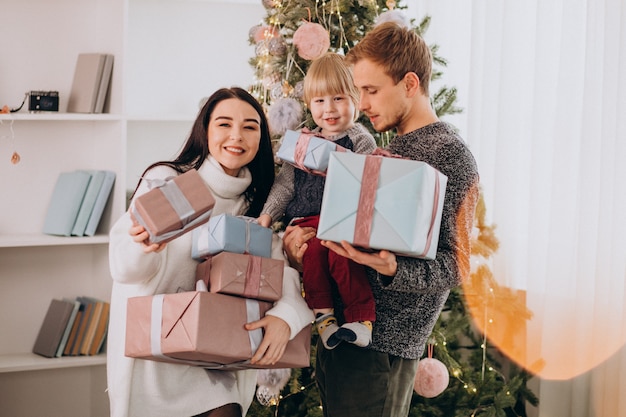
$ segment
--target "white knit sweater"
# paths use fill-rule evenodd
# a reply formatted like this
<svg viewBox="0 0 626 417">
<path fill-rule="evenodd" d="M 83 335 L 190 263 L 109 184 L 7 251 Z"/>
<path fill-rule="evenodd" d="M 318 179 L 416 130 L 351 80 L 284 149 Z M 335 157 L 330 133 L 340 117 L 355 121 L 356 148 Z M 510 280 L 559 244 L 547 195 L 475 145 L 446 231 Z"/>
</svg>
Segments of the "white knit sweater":
<svg viewBox="0 0 626 417">
<path fill-rule="evenodd" d="M 168 243 L 165 249 L 158 253 L 143 254 L 141 245 L 134 243 L 127 232 L 132 224 L 129 214 L 125 213 L 115 224 L 110 233 L 110 268 L 113 281 L 109 330 L 107 346 L 107 366 L 108 388 L 112 417 L 189 417 L 228 403 L 240 403 L 244 416 L 255 393 L 257 371 L 251 370 L 231 372 L 225 371 L 207 371 L 201 368 L 124 357 L 126 302 L 129 297 L 168 293 L 194 289 L 196 262 L 191 257 L 191 232 Z M 212 215 L 227 213 L 235 215 L 243 214 L 246 204 L 242 194 L 251 182 L 250 172 L 244 167 L 237 178 L 227 175 L 210 155 L 198 171 L 210 187 L 216 200 Z M 284 273 L 283 296 L 268 313 L 281 318 L 289 324 L 292 338 L 314 319 L 312 313 L 301 297 L 299 275 L 295 270 L 286 266 Z M 147 173 L 146 178 L 163 179 L 177 174 L 170 167 L 159 166 Z M 280 238 L 274 236 L 272 257 L 285 260 Z M 141 195 L 149 190 L 144 180 L 135 196 Z"/>
</svg>

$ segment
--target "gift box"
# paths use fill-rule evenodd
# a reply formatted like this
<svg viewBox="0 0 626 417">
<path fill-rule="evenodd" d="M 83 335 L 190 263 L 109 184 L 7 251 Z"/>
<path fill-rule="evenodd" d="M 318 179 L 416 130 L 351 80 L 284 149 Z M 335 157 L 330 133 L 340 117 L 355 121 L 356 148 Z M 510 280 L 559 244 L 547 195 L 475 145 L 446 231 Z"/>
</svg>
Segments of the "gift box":
<svg viewBox="0 0 626 417">
<path fill-rule="evenodd" d="M 175 177 L 164 180 L 147 180 L 151 190 L 135 199 L 131 207 L 131 216 L 149 232 L 149 243 L 162 243 L 167 242 L 209 221 L 211 211 L 215 204 L 214 198 L 209 188 L 195 169 L 192 169 Z"/>
<path fill-rule="evenodd" d="M 272 307 L 272 303 L 221 294 L 199 291 L 128 298 L 125 349 L 125 356 L 171 363 L 177 363 L 214 369 L 283 368 L 300 368 L 310 366 L 311 325 L 305 328 L 287 344 L 286 350 L 280 361 L 270 366 L 251 365 L 249 361 L 263 339 L 262 329 L 246 331 L 243 324 L 260 319 Z"/>
<path fill-rule="evenodd" d="M 282 287 L 285 262 L 281 260 L 257 256 L 227 252 L 222 252 L 198 264 L 196 271 L 196 280 L 203 280 L 210 292 L 234 295 L 265 301 L 276 301 L 282 297 Z"/>
<path fill-rule="evenodd" d="M 235 216 L 227 214 L 222 214 L 211 217 L 208 222 L 193 231 L 192 238 L 192 259 L 201 260 L 224 251 L 228 252 L 266 257 L 271 257 L 272 235 L 272 230 L 256 223 L 256 219 L 244 216 Z"/>
<path fill-rule="evenodd" d="M 447 179 L 445 175 L 424 162 L 383 156 L 333 152 L 330 157 L 325 185 L 317 234 L 318 239 L 340 242 L 344 240 L 355 246 L 378 250 L 385 249 L 404 256 L 434 260 L 436 254 Z"/>
<path fill-rule="evenodd" d="M 311 133 L 307 133 L 289 130 L 287 130 L 283 138 L 281 145 L 278 150 L 276 156 L 300 169 L 307 171 L 311 170 L 323 173 L 327 170 L 330 153 L 334 151 L 346 151 L 346 149 L 331 141 Z"/>
</svg>

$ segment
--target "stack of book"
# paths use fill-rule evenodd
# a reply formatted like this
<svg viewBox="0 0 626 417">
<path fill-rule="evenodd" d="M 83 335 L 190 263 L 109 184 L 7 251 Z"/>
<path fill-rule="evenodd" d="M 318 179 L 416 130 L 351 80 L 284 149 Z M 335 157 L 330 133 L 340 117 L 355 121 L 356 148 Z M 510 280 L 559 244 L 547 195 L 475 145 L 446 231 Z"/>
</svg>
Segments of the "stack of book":
<svg viewBox="0 0 626 417">
<path fill-rule="evenodd" d="M 33 348 L 33 353 L 46 357 L 77 356 L 83 355 L 88 356 L 99 354 L 103 351 L 108 328 L 110 303 L 92 297 L 78 297 L 74 299 L 53 299 L 42 323 Z"/>
<path fill-rule="evenodd" d="M 101 219 L 103 212 L 112 190 L 115 178 L 115 172 L 104 170 L 78 170 L 69 172 L 61 172 L 55 185 L 44 223 L 43 233 L 52 235 L 67 236 L 94 236 Z"/>
</svg>

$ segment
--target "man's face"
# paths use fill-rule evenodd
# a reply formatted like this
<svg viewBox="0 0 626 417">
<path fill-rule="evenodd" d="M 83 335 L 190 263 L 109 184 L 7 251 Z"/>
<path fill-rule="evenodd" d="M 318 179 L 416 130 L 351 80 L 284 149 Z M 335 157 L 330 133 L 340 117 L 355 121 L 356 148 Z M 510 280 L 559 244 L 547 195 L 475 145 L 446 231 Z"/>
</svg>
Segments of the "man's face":
<svg viewBox="0 0 626 417">
<path fill-rule="evenodd" d="M 394 83 L 393 79 L 384 72 L 383 67 L 367 59 L 363 59 L 354 64 L 353 71 L 354 82 L 360 92 L 360 104 L 359 108 L 370 120 L 375 130 L 379 132 L 383 132 L 396 128 L 401 135 L 402 122 L 407 117 L 408 107 L 404 82 Z"/>
</svg>

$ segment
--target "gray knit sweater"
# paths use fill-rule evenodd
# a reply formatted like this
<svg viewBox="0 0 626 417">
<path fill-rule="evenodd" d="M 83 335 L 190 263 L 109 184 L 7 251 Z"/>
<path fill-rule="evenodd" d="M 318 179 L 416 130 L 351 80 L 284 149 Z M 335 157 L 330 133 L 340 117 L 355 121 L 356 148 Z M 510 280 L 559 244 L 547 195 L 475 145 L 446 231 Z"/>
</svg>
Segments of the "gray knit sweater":
<svg viewBox="0 0 626 417">
<path fill-rule="evenodd" d="M 376 304 L 376 320 L 374 324 L 371 349 L 410 359 L 420 358 L 423 354 L 425 345 L 440 314 L 451 288 L 459 285 L 463 279 L 469 276 L 470 264 L 470 237 L 475 209 L 478 199 L 479 176 L 475 159 L 463 141 L 449 125 L 443 122 L 436 122 L 402 136 L 395 137 L 387 148 L 390 152 L 415 160 L 423 161 L 437 169 L 448 177 L 437 253 L 435 260 L 426 260 L 397 256 L 397 274 L 393 277 L 382 276 L 368 267 L 368 274 Z M 336 305 L 336 313 L 341 310 L 341 305 Z"/>
</svg>

